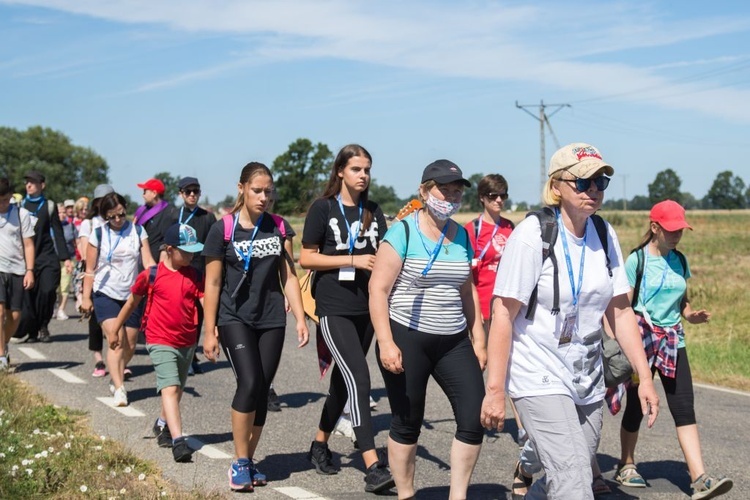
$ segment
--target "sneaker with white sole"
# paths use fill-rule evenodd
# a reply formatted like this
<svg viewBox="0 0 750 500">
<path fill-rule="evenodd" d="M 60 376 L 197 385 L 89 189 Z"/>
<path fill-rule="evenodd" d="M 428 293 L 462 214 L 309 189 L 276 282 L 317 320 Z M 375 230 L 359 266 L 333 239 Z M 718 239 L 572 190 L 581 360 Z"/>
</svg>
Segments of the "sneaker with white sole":
<svg viewBox="0 0 750 500">
<path fill-rule="evenodd" d="M 56 319 L 60 321 L 64 321 L 69 319 L 69 317 L 63 310 L 59 309 L 58 308 L 56 315 Z"/>
<path fill-rule="evenodd" d="M 95 364 L 95 368 L 93 372 L 92 373 L 92 377 L 99 378 L 104 377 L 106 374 L 106 368 L 105 364 L 101 361 L 100 361 Z"/>
<path fill-rule="evenodd" d="M 7 356 L 0 356 L 0 372 L 4 372 L 9 370 L 9 361 Z"/>
<path fill-rule="evenodd" d="M 232 462 L 228 471 L 229 487 L 235 491 L 253 491 L 252 478 L 250 471 L 250 461 L 246 458 L 240 458 Z"/>
<path fill-rule="evenodd" d="M 350 417 L 346 414 L 342 414 L 336 423 L 333 432 L 334 435 L 339 435 L 347 437 L 351 439 L 355 439 L 355 435 Z"/>
<path fill-rule="evenodd" d="M 123 407 L 128 406 L 127 392 L 124 387 L 120 387 L 115 390 L 113 397 L 115 407 Z"/>
<path fill-rule="evenodd" d="M 376 410 L 377 406 L 377 402 L 370 396 L 369 399 L 369 406 L 371 410 L 372 411 Z"/>
</svg>

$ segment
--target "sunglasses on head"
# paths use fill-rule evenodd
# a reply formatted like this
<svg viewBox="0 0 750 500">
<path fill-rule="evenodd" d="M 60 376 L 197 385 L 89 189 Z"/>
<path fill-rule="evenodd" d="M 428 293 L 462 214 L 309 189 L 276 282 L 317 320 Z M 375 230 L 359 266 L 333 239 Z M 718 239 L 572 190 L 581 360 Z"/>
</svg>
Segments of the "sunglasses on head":
<svg viewBox="0 0 750 500">
<path fill-rule="evenodd" d="M 499 197 L 502 201 L 506 201 L 508 198 L 508 192 L 504 193 L 490 192 L 485 195 L 485 197 L 492 200 L 496 200 Z"/>
<path fill-rule="evenodd" d="M 105 217 L 106 222 L 107 221 L 111 221 L 117 219 L 125 219 L 127 216 L 127 214 L 123 212 L 124 213 L 115 214 Z"/>
<path fill-rule="evenodd" d="M 187 196 L 194 195 L 200 195 L 202 189 L 198 188 L 191 188 L 189 189 L 185 189 L 181 191 L 181 192 Z"/>
<path fill-rule="evenodd" d="M 611 179 L 605 176 L 600 176 L 595 178 L 587 178 L 565 179 L 560 179 L 562 181 L 575 184 L 575 189 L 579 192 L 584 192 L 590 189 L 592 182 L 599 191 L 603 191 L 607 189 Z"/>
</svg>

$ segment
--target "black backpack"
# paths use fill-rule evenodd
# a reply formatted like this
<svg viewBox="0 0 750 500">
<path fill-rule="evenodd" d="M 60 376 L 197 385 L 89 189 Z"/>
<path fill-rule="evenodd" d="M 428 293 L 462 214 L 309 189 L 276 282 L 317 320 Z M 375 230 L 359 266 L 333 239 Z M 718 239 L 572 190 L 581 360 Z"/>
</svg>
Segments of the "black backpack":
<svg viewBox="0 0 750 500">
<path fill-rule="evenodd" d="M 633 250 L 630 254 L 635 253 L 637 257 L 637 262 L 635 283 L 633 289 L 633 293 L 631 301 L 631 307 L 634 309 L 637 304 L 645 265 L 644 248 L 640 247 Z M 684 278 L 687 272 L 687 263 L 686 258 L 683 253 L 674 248 L 674 251 L 678 258 L 682 267 Z"/>
<path fill-rule="evenodd" d="M 559 303 L 559 285 L 557 260 L 553 252 L 558 233 L 558 226 L 555 211 L 549 207 L 545 207 L 536 211 L 529 212 L 526 217 L 534 216 L 539 219 L 541 229 L 543 262 L 550 257 L 553 267 L 553 307 L 551 312 L 554 316 L 560 312 Z M 605 221 L 598 215 L 594 214 L 591 217 L 602 246 L 605 253 L 607 270 L 611 278 L 612 276 L 611 264 L 609 254 L 607 229 Z M 526 319 L 531 320 L 534 315 L 537 302 L 538 283 L 532 292 L 527 308 Z"/>
</svg>

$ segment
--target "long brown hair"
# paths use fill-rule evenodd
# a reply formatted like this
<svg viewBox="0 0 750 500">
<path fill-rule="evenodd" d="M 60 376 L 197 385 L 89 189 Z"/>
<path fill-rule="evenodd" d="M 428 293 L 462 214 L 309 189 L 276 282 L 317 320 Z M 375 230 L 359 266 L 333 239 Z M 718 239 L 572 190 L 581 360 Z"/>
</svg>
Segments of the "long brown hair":
<svg viewBox="0 0 750 500">
<path fill-rule="evenodd" d="M 645 247 L 653 240 L 654 234 L 651 228 L 651 223 L 650 221 L 648 231 L 644 235 L 639 245 L 632 249 L 630 253 L 633 253 Z"/>
<path fill-rule="evenodd" d="M 349 160 L 354 157 L 365 157 L 372 165 L 372 157 L 368 151 L 360 145 L 356 144 L 350 144 L 343 147 L 337 155 L 333 163 L 329 179 L 321 198 L 326 199 L 331 199 L 337 196 L 341 192 L 343 179 L 338 175 L 346 166 Z M 368 197 L 371 180 L 367 187 L 360 195 L 360 202 L 363 208 L 363 214 L 362 225 L 360 229 L 360 237 L 369 228 L 373 218 L 373 215 L 368 203 Z"/>
<path fill-rule="evenodd" d="M 246 165 L 242 169 L 239 181 L 240 184 L 246 184 L 254 177 L 260 175 L 267 175 L 273 182 L 273 177 L 269 168 L 265 165 L 259 162 L 251 162 Z M 233 214 L 241 210 L 244 203 L 244 197 L 239 193 L 236 202 L 231 212 Z"/>
</svg>

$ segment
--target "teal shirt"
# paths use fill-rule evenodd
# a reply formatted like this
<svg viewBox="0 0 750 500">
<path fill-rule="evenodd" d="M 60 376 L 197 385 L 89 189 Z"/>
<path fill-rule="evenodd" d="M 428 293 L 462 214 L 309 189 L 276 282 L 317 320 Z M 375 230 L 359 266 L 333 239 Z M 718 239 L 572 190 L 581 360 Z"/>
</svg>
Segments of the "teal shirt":
<svg viewBox="0 0 750 500">
<path fill-rule="evenodd" d="M 668 327 L 676 325 L 681 322 L 681 302 L 687 288 L 686 279 L 692 276 L 686 261 L 687 269 L 683 269 L 680 259 L 674 252 L 670 251 L 666 257 L 649 255 L 644 266 L 644 274 L 635 311 L 643 314 L 644 309 L 647 310 L 653 324 L 662 327 Z M 636 253 L 631 253 L 627 258 L 625 267 L 628 280 L 633 289 L 635 286 L 636 273 L 638 257 Z M 680 335 L 678 348 L 685 348 L 684 335 Z M 663 273 L 667 265 L 666 275 Z M 647 253 L 647 248 L 642 250 Z"/>
</svg>

